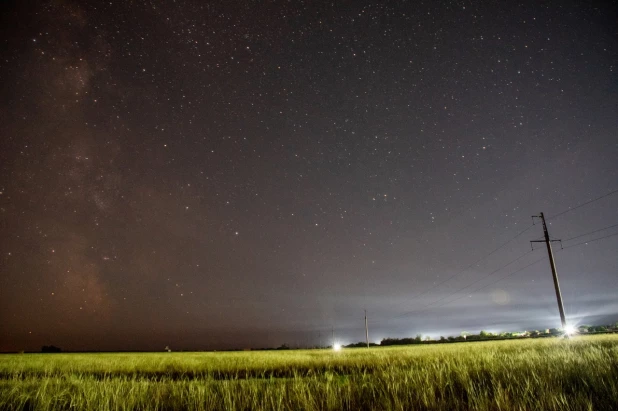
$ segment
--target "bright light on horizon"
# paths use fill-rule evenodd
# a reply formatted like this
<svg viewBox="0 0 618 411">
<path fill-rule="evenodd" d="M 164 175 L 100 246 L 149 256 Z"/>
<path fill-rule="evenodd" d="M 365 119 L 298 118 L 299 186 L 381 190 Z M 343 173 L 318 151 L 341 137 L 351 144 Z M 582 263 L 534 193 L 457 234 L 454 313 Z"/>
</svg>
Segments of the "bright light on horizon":
<svg viewBox="0 0 618 411">
<path fill-rule="evenodd" d="M 571 325 L 566 325 L 563 330 L 565 334 L 569 336 L 573 335 L 577 333 L 577 329 L 575 326 Z"/>
<path fill-rule="evenodd" d="M 335 343 L 333 346 L 333 350 L 336 351 L 340 351 L 342 347 L 340 343 Z"/>
</svg>

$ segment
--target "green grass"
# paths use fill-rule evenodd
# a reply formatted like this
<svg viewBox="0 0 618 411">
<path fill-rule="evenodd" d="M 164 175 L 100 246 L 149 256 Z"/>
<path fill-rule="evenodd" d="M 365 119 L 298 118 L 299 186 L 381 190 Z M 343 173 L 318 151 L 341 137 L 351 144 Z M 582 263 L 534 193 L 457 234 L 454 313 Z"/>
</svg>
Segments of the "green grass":
<svg viewBox="0 0 618 411">
<path fill-rule="evenodd" d="M 313 350 L 254 352 L 189 353 L 85 354 L 13 354 L 0 356 L 0 410 L 50 410 L 65 409 L 88 410 L 351 410 L 367 409 L 388 410 L 607 410 L 618 409 L 618 335 L 562 339 L 540 339 L 344 350 L 340 352 Z"/>
</svg>

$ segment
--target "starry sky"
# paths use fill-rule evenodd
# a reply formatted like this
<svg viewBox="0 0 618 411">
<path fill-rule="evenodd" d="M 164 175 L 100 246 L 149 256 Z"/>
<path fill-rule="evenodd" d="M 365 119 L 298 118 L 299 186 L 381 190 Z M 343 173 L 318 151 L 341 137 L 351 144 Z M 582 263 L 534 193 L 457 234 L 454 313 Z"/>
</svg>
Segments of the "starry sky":
<svg viewBox="0 0 618 411">
<path fill-rule="evenodd" d="M 561 326 L 544 243 L 529 243 L 543 237 L 542 226 L 530 217 L 544 211 L 554 246 L 567 317 L 571 323 L 618 322 L 618 103 L 616 6 L 610 1 L 491 2 L 487 1 L 99 1 L 4 1 L 1 7 L 0 198 L 0 351 L 35 350 L 52 343 L 66 350 L 116 350 L 211 349 L 329 344 L 332 336 L 345 344 L 364 340 L 364 309 L 368 312 L 370 341 L 391 337 L 457 335 L 463 331 L 513 331 Z"/>
</svg>

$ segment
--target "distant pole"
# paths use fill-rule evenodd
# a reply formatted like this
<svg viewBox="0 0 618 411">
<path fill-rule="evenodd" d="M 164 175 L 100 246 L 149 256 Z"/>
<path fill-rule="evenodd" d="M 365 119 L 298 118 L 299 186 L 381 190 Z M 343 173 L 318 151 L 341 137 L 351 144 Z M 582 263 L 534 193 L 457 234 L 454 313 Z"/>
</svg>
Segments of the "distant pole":
<svg viewBox="0 0 618 411">
<path fill-rule="evenodd" d="M 551 242 L 554 241 L 561 241 L 559 240 L 550 240 L 544 214 L 541 212 L 539 216 L 533 216 L 533 218 L 536 217 L 540 218 L 542 221 L 544 233 L 544 240 L 532 241 L 533 242 L 545 242 L 547 249 L 551 268 L 552 272 L 554 285 L 560 316 L 562 327 L 564 330 L 567 325 L 564 311 L 562 298 L 559 283 L 558 276 L 552 249 Z"/>
<path fill-rule="evenodd" d="M 367 312 L 365 308 L 364 313 L 365 311 L 365 322 L 366 340 L 367 348 L 369 348 L 368 330 Z"/>
</svg>

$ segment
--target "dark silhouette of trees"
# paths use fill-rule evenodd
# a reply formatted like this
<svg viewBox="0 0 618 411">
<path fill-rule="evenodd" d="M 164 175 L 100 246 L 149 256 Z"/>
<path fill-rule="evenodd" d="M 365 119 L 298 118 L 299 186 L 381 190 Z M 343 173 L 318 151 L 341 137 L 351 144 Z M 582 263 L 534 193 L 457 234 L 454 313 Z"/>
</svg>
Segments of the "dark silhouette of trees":
<svg viewBox="0 0 618 411">
<path fill-rule="evenodd" d="M 347 348 L 363 348 L 367 347 L 367 346 L 366 342 L 357 342 L 359 343 L 354 343 L 347 345 L 344 346 Z M 374 346 L 378 346 L 381 344 L 371 343 L 370 341 L 369 345 L 370 347 Z"/>
</svg>

